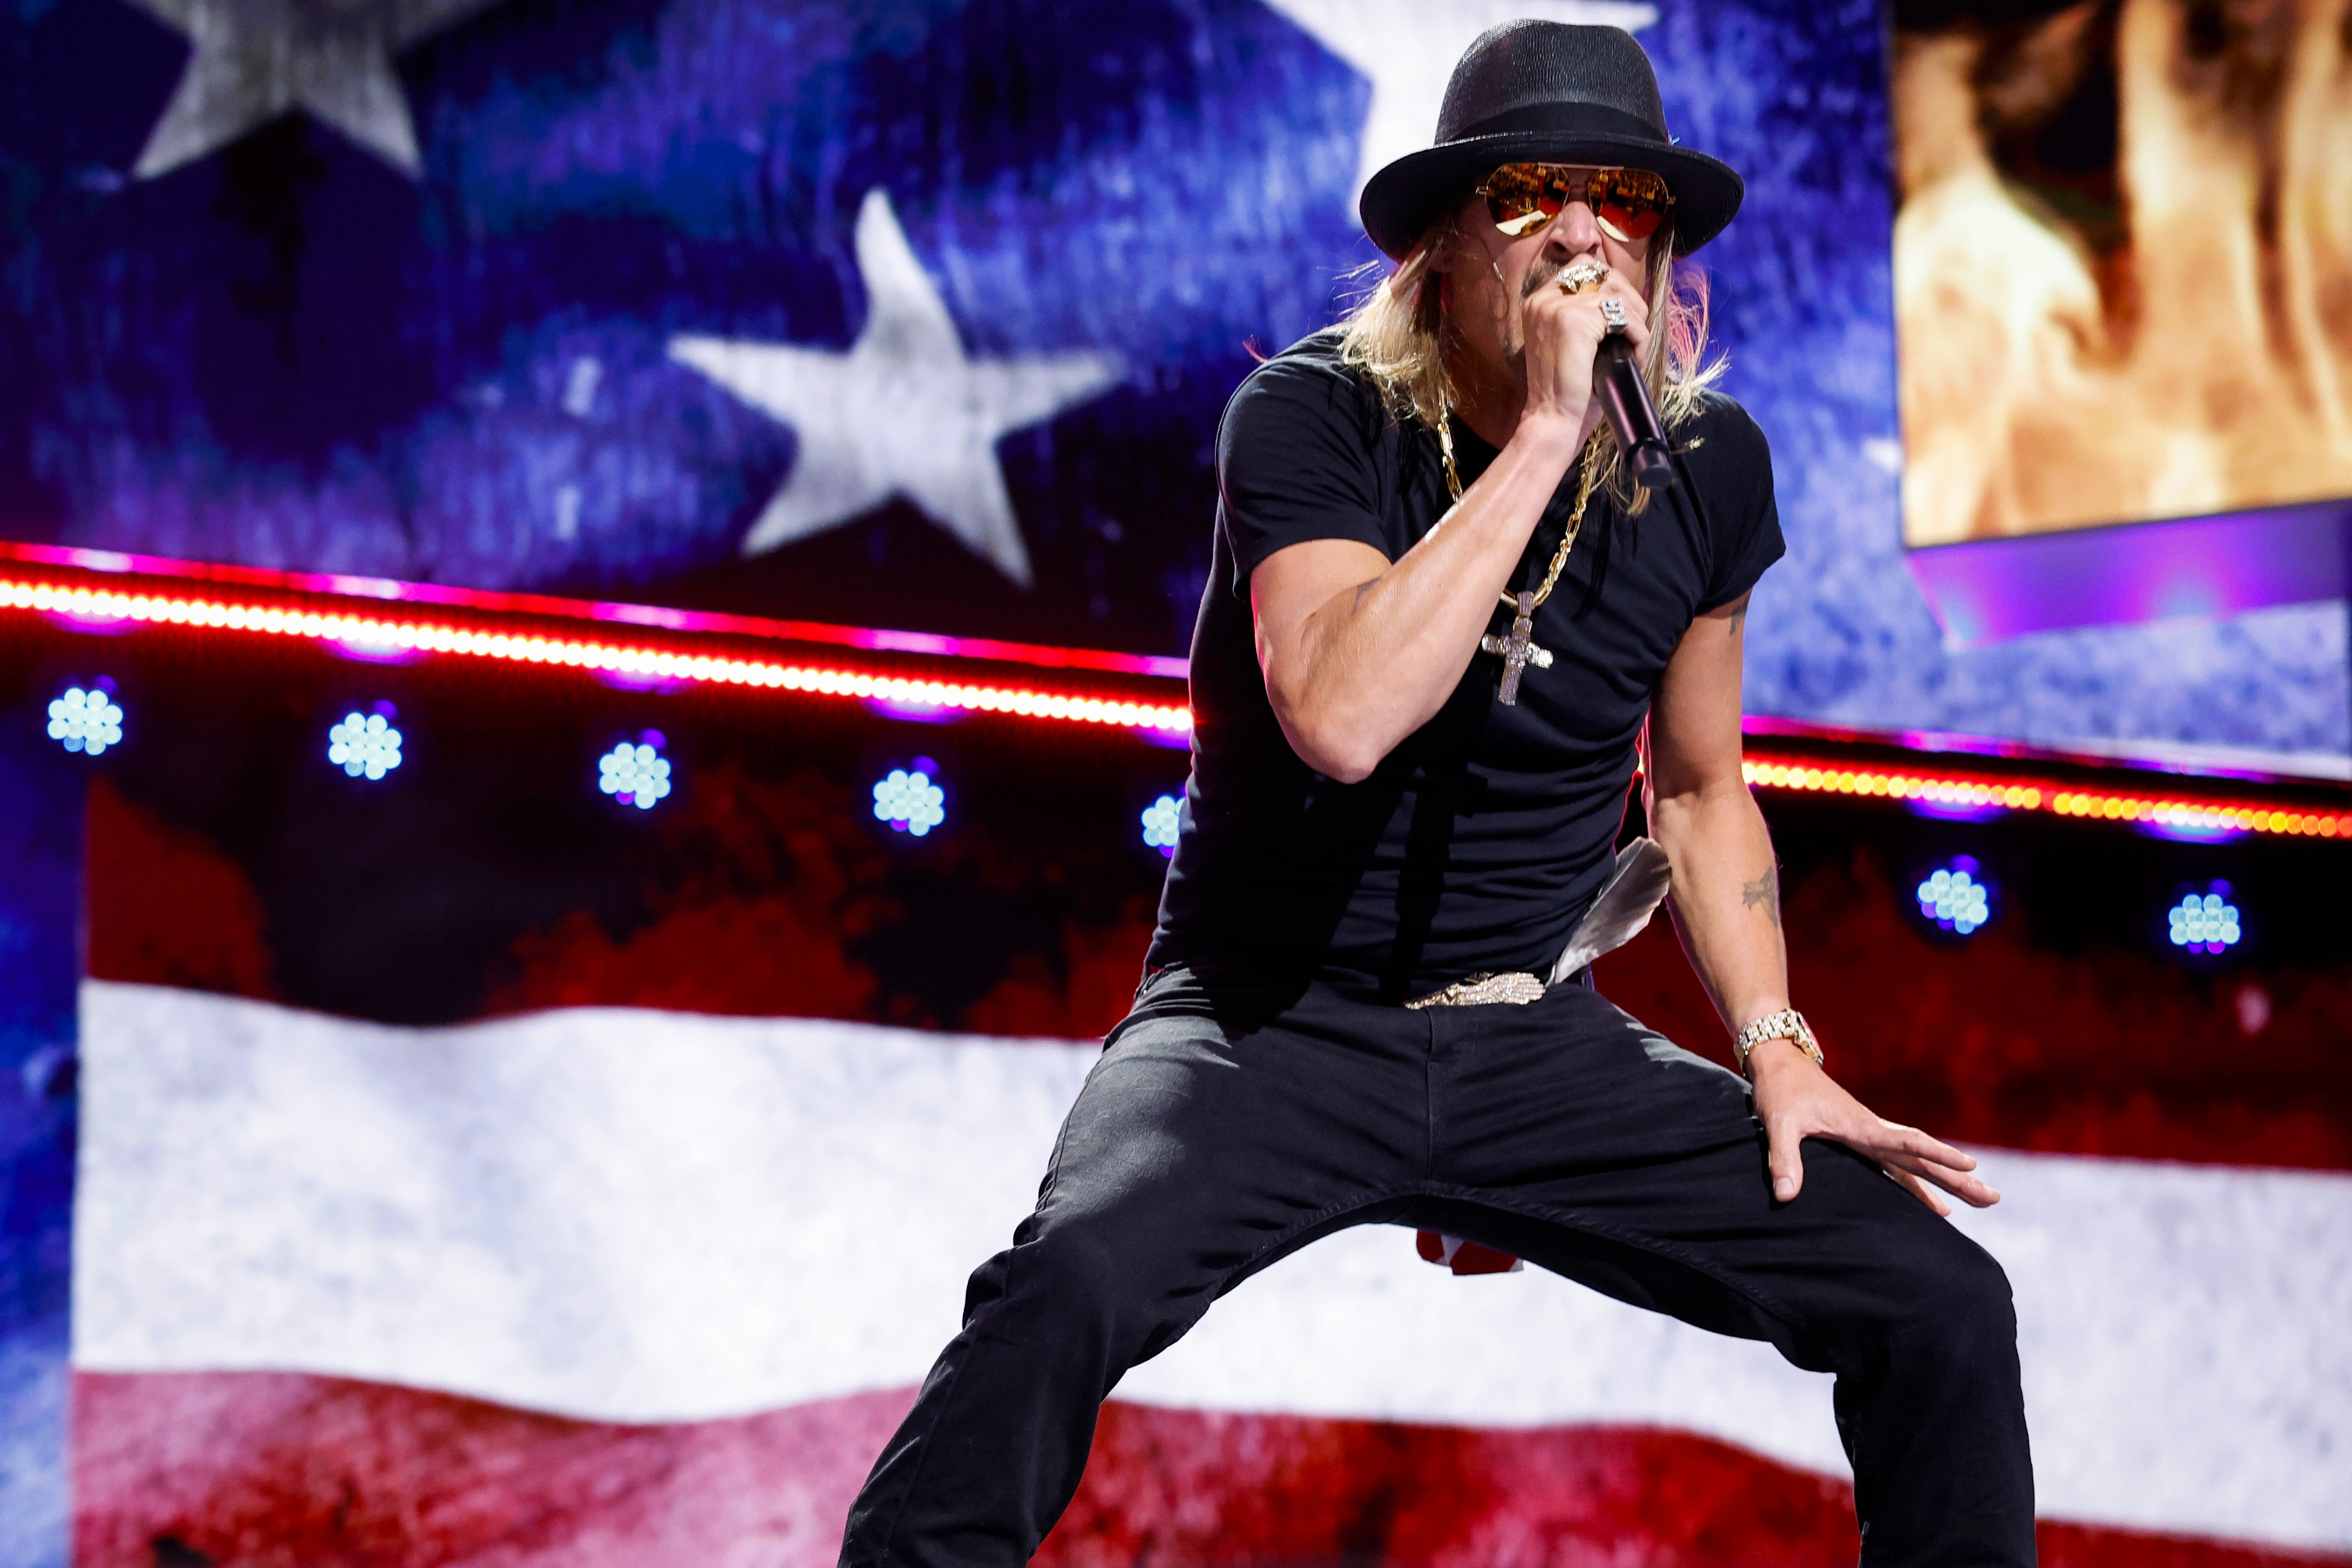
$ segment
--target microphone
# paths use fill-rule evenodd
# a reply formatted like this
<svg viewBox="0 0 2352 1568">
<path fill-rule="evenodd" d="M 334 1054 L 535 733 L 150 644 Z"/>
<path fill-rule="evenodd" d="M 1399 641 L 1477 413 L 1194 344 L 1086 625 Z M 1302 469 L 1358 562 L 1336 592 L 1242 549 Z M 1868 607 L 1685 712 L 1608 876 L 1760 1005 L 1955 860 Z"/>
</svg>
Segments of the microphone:
<svg viewBox="0 0 2352 1568">
<path fill-rule="evenodd" d="M 1593 388 L 1601 398 L 1633 476 L 1643 488 L 1663 489 L 1675 482 L 1675 471 L 1659 418 L 1628 340 L 1622 331 L 1613 327 L 1603 338 L 1595 357 Z"/>
</svg>

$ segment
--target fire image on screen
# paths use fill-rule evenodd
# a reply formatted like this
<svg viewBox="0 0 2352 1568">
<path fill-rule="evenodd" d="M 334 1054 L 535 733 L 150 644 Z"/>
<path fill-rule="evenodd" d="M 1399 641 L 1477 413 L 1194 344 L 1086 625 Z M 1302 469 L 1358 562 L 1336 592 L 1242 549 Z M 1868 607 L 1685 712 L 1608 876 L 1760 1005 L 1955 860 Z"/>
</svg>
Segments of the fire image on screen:
<svg viewBox="0 0 2352 1568">
<path fill-rule="evenodd" d="M 2086 0 L 2069 5 L 1898 0 L 1891 80 L 1899 205 L 1894 242 L 1908 546 L 2307 503 L 2352 493 L 2352 8 L 2340 0 Z"/>
</svg>

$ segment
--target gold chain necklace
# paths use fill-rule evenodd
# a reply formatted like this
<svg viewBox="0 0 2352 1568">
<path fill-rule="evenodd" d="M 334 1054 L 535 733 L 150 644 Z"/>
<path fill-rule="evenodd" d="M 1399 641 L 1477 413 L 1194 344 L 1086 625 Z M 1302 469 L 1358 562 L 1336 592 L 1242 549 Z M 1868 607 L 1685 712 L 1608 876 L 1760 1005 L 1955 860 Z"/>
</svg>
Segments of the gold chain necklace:
<svg viewBox="0 0 2352 1568">
<path fill-rule="evenodd" d="M 1514 612 L 1509 635 L 1488 633 L 1480 639 L 1479 651 L 1503 659 L 1503 673 L 1496 693 L 1497 703 L 1515 706 L 1521 677 L 1527 666 L 1548 670 L 1553 663 L 1553 654 L 1532 641 L 1534 611 L 1550 595 L 1578 537 L 1596 482 L 1595 458 L 1600 446 L 1596 436 L 1587 444 L 1581 461 L 1579 496 L 1559 547 L 1538 590 L 1499 593 L 1500 601 Z M 1465 494 L 1456 466 L 1450 428 L 1450 405 L 1443 413 L 1437 428 L 1449 490 L 1457 505 Z"/>
<path fill-rule="evenodd" d="M 1541 583 L 1527 607 L 1530 610 L 1542 604 L 1550 595 L 1579 536 L 1596 480 L 1594 462 L 1599 451 L 1598 431 L 1586 445 L 1581 463 L 1578 500 Z M 1459 505 L 1465 494 L 1458 472 L 1450 428 L 1451 412 L 1450 404 L 1442 413 L 1437 429 L 1445 476 L 1453 501 Z M 1518 598 L 1507 590 L 1498 594 L 1499 601 L 1506 607 L 1519 608 Z"/>
</svg>

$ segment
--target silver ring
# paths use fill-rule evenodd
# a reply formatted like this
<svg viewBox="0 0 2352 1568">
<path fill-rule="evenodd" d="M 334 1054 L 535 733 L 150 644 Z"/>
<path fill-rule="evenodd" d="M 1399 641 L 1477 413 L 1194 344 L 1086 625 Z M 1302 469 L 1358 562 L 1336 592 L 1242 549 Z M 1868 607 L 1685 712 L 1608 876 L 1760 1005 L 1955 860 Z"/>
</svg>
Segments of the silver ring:
<svg viewBox="0 0 2352 1568">
<path fill-rule="evenodd" d="M 1628 327 L 1628 320 L 1623 302 L 1615 298 L 1603 298 L 1599 301 L 1599 308 L 1610 332 L 1613 333 L 1622 331 Z"/>
</svg>

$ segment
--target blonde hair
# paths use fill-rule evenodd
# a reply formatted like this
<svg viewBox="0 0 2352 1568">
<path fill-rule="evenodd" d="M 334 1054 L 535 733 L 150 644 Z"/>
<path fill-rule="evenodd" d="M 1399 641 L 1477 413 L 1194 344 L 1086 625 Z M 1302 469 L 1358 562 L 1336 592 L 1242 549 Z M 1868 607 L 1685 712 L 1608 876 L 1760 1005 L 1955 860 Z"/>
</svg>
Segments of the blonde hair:
<svg viewBox="0 0 2352 1568">
<path fill-rule="evenodd" d="M 1343 363 L 1368 375 L 1393 419 L 1414 418 L 1434 432 L 1462 399 L 1447 358 L 1459 330 L 1444 311 L 1442 259 L 1465 238 L 1457 214 L 1442 218 L 1346 316 L 1339 353 Z M 1688 423 L 1727 364 L 1724 355 L 1706 360 L 1709 302 L 1706 277 L 1694 267 L 1678 267 L 1669 241 L 1652 249 L 1647 293 L 1652 330 L 1640 364 L 1663 423 L 1670 433 Z M 1589 487 L 1608 487 L 1630 514 L 1643 511 L 1650 493 L 1630 484 L 1612 426 L 1603 420 L 1595 430 Z"/>
</svg>

